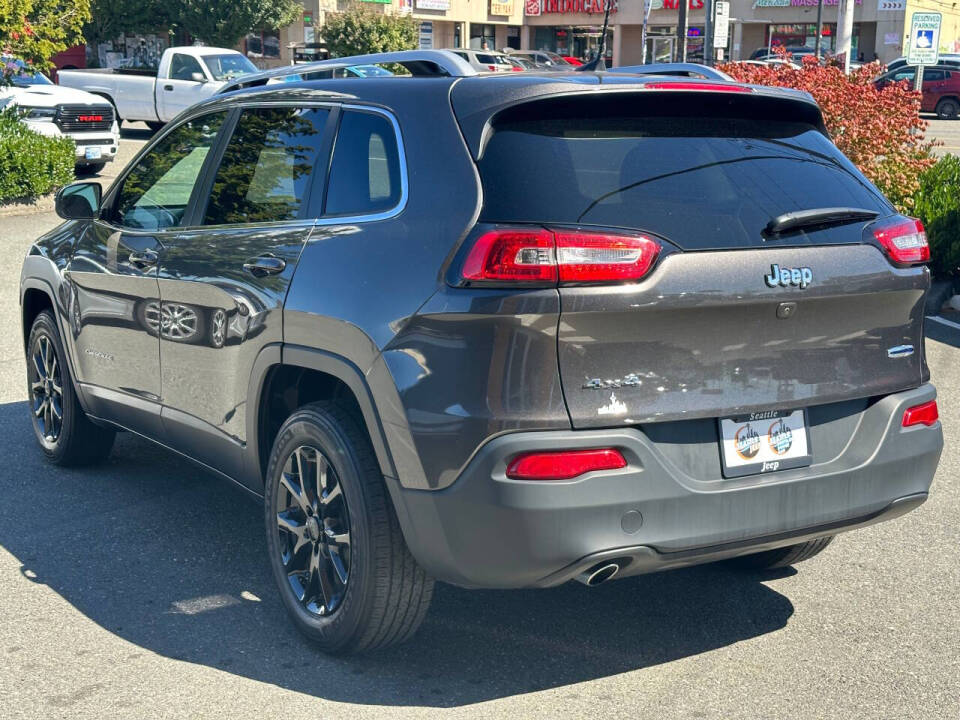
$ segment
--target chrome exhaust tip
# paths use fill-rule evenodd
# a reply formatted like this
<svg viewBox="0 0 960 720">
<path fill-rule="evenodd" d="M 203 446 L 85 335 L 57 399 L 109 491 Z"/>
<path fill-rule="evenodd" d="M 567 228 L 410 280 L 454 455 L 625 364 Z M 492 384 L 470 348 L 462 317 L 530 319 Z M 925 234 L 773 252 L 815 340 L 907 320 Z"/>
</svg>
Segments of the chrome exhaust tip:
<svg viewBox="0 0 960 720">
<path fill-rule="evenodd" d="M 619 564 L 615 563 L 600 563 L 578 575 L 576 579 L 585 585 L 593 587 L 601 584 L 613 578 L 618 572 L 620 568 Z"/>
</svg>

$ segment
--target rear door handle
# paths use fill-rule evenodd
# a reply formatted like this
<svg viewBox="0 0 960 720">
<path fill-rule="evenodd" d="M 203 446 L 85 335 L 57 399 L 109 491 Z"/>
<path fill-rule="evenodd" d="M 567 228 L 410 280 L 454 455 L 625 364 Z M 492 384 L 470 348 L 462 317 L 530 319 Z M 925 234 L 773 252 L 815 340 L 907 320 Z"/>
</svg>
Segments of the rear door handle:
<svg viewBox="0 0 960 720">
<path fill-rule="evenodd" d="M 153 250 L 148 249 L 141 251 L 132 251 L 129 256 L 129 263 L 142 270 L 154 266 L 158 261 L 158 254 Z"/>
<path fill-rule="evenodd" d="M 243 264 L 243 269 L 256 277 L 263 277 L 267 275 L 277 274 L 283 271 L 286 266 L 286 262 L 282 259 L 269 254 L 252 258 Z"/>
</svg>

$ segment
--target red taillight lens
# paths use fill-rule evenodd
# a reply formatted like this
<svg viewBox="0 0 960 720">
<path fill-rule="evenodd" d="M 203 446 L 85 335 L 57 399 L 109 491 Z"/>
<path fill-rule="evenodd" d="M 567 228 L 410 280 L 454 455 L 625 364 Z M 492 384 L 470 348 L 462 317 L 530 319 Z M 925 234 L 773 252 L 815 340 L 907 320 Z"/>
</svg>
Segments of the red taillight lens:
<svg viewBox="0 0 960 720">
<path fill-rule="evenodd" d="M 484 233 L 476 240 L 465 261 L 462 274 L 464 280 L 487 282 L 516 282 L 542 284 L 612 283 L 638 281 L 649 272 L 661 252 L 661 245 L 656 240 L 640 235 L 624 235 L 575 230 L 517 229 L 498 229 Z"/>
<path fill-rule="evenodd" d="M 902 423 L 902 427 L 909 427 L 921 424 L 931 426 L 937 422 L 939 417 L 937 404 L 934 400 L 910 408 L 905 411 L 903 416 Z"/>
<path fill-rule="evenodd" d="M 543 229 L 535 230 L 495 230 L 484 234 L 479 237 L 470 251 L 463 268 L 463 278 L 469 280 L 547 283 L 556 283 L 558 277 L 555 256 L 555 245 L 553 234 Z"/>
<path fill-rule="evenodd" d="M 582 232 L 556 231 L 557 255 L 560 282 L 617 282 L 637 280 L 646 275 L 660 252 L 660 244 L 646 236 L 627 236 Z"/>
<path fill-rule="evenodd" d="M 520 480 L 568 480 L 593 471 L 621 469 L 627 465 L 626 460 L 617 449 L 590 449 L 549 452 L 534 452 L 521 455 L 513 459 L 507 469 L 507 477 Z"/>
<path fill-rule="evenodd" d="M 873 228 L 873 234 L 875 238 L 884 249 L 892 262 L 899 265 L 910 265 L 923 263 L 930 260 L 930 251 L 924 227 L 921 221 L 913 218 L 902 218 L 892 223 Z"/>
<path fill-rule="evenodd" d="M 692 82 L 670 81 L 644 83 L 644 89 L 663 90 L 711 91 L 716 92 L 747 93 L 753 93 L 752 88 L 746 86 L 735 84 L 726 84 L 711 82 Z"/>
<path fill-rule="evenodd" d="M 488 69 L 492 72 L 496 72 L 498 69 L 496 65 L 488 65 Z"/>
</svg>

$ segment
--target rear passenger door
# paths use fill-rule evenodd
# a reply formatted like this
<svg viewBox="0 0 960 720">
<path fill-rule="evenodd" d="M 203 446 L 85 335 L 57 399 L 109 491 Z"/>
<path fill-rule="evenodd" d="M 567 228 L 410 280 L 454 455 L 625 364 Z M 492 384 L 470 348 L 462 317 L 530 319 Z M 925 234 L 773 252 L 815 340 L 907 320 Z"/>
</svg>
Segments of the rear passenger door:
<svg viewBox="0 0 960 720">
<path fill-rule="evenodd" d="M 160 341 L 161 381 L 164 399 L 163 424 L 174 446 L 228 475 L 238 477 L 247 435 L 247 390 L 254 364 L 263 347 L 283 341 L 282 308 L 302 248 L 310 235 L 320 208 L 310 197 L 322 197 L 323 175 L 332 142 L 331 107 L 299 106 L 245 107 L 234 110 L 205 180 L 204 200 L 198 202 L 191 227 L 173 238 L 163 254 L 158 276 L 162 314 L 167 329 Z"/>
</svg>

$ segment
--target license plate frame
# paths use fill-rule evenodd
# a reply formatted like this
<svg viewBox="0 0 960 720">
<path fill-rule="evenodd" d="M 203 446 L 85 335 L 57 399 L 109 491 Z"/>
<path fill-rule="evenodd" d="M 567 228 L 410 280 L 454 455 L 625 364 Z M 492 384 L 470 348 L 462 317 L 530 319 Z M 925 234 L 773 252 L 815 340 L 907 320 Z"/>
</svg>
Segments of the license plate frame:
<svg viewBox="0 0 960 720">
<path fill-rule="evenodd" d="M 86 147 L 84 156 L 86 160 L 98 160 L 102 158 L 102 149 L 97 146 L 92 146 L 90 147 Z"/>
<path fill-rule="evenodd" d="M 718 445 L 724 478 L 733 478 L 777 472 L 812 465 L 812 457 L 809 433 L 809 424 L 806 409 L 757 412 L 717 419 Z"/>
</svg>

